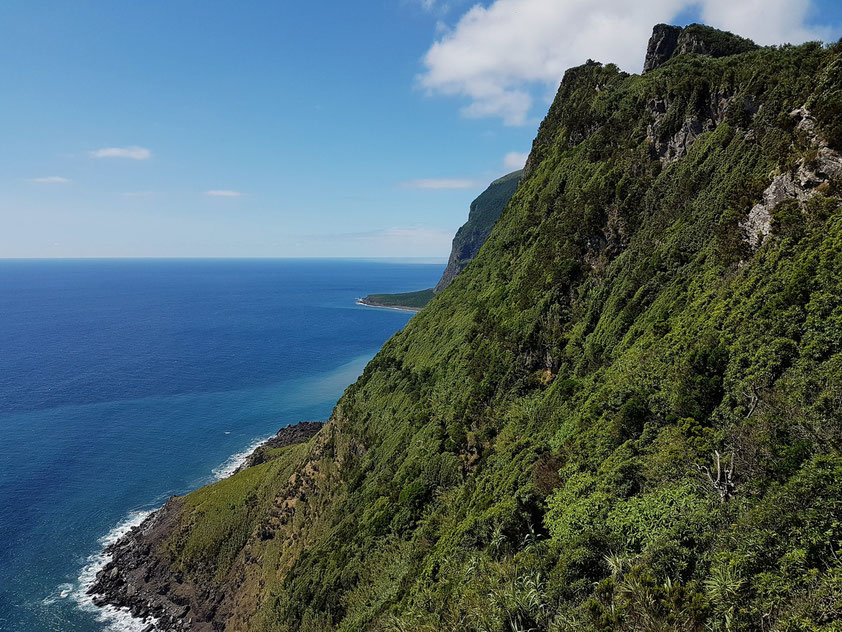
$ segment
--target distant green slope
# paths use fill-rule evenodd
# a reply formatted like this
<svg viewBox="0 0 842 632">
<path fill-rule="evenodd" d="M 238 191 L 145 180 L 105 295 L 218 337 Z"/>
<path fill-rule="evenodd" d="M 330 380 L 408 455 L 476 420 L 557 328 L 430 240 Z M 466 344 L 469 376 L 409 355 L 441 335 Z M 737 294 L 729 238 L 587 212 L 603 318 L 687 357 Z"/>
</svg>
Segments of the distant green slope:
<svg viewBox="0 0 842 632">
<path fill-rule="evenodd" d="M 522 175 L 522 169 L 508 174 L 494 181 L 471 203 L 468 220 L 462 225 L 453 239 L 451 253 L 446 267 L 441 278 L 434 289 L 414 292 L 393 294 L 373 294 L 361 299 L 361 303 L 376 306 L 400 307 L 420 310 L 437 293 L 446 288 L 477 254 L 506 205 L 514 194 Z"/>
<path fill-rule="evenodd" d="M 379 307 L 404 308 L 409 309 L 419 310 L 427 304 L 432 298 L 434 294 L 432 288 L 413 292 L 389 294 L 372 294 L 360 299 L 360 303 L 368 306 Z"/>
<path fill-rule="evenodd" d="M 184 497 L 160 539 L 122 560 L 134 594 L 143 594 L 148 569 L 170 569 L 180 620 L 229 632 L 426 631 L 512 632 L 783 631 L 838 632 L 842 618 L 842 53 L 842 45 L 807 44 L 754 50 L 717 59 L 693 52 L 675 55 L 640 77 L 594 61 L 568 70 L 534 142 L 523 180 L 473 263 L 386 344 L 337 404 L 330 421 L 309 443 L 284 449 L 277 458 Z M 729 35 L 716 32 L 719 50 Z"/>
<path fill-rule="evenodd" d="M 457 232 L 453 240 L 451 252 L 447 266 L 434 290 L 435 294 L 446 288 L 477 254 L 487 238 L 506 205 L 514 194 L 522 175 L 522 170 L 518 170 L 493 181 L 486 190 L 471 203 L 468 220 Z"/>
</svg>

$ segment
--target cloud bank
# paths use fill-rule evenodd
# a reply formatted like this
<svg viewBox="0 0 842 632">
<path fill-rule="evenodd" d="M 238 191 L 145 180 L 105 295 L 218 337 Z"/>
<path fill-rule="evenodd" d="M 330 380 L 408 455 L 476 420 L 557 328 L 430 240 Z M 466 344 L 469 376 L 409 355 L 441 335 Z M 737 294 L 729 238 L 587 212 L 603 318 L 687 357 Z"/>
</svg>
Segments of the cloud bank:
<svg viewBox="0 0 842 632">
<path fill-rule="evenodd" d="M 419 84 L 431 94 L 456 96 L 468 100 L 461 113 L 467 117 L 500 117 L 506 125 L 521 125 L 527 123 L 536 94 L 545 95 L 552 92 L 566 69 L 583 63 L 589 58 L 616 65 L 629 72 L 640 72 L 649 35 L 655 23 L 673 21 L 681 12 L 696 11 L 704 23 L 754 39 L 759 44 L 801 43 L 810 40 L 829 40 L 832 29 L 809 27 L 807 20 L 812 8 L 810 0 L 636 0 L 496 0 L 487 6 L 476 4 L 459 19 L 455 26 L 434 42 L 423 58 L 424 71 L 418 77 Z"/>
<path fill-rule="evenodd" d="M 524 167 L 529 154 L 527 153 L 513 152 L 509 152 L 504 157 L 503 161 L 505 168 L 513 170 L 518 170 Z"/>
</svg>

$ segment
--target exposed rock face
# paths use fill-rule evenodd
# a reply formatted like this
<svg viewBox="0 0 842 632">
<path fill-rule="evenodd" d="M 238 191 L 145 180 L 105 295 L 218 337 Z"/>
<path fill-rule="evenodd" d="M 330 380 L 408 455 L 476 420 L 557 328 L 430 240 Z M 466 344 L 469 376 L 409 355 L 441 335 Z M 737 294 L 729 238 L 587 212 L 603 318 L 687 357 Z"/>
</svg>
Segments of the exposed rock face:
<svg viewBox="0 0 842 632">
<path fill-rule="evenodd" d="M 516 190 L 524 170 L 519 170 L 506 175 L 492 182 L 486 190 L 471 203 L 468 221 L 458 231 L 453 240 L 451 252 L 447 266 L 434 290 L 435 294 L 446 288 L 476 255 L 487 238 L 505 206 Z"/>
<path fill-rule="evenodd" d="M 644 73 L 652 70 L 656 68 L 667 61 L 673 56 L 678 45 L 678 39 L 683 29 L 681 27 L 664 24 L 658 24 L 653 28 L 653 32 L 649 41 L 643 71 Z"/>
<path fill-rule="evenodd" d="M 665 122 L 671 119 L 674 126 L 675 114 L 670 112 L 671 108 L 681 106 L 666 95 L 651 100 L 647 108 L 652 117 L 647 132 L 647 139 L 651 144 L 653 154 L 665 165 L 684 157 L 697 138 L 702 134 L 712 130 L 724 120 L 726 112 L 733 104 L 734 94 L 723 88 L 694 104 L 692 109 L 685 108 L 683 121 L 678 129 L 664 129 Z M 702 25 L 694 24 L 685 28 L 663 24 L 654 27 L 648 46 L 644 67 L 644 73 L 654 70 L 678 55 L 691 53 L 717 57 L 727 56 L 749 51 L 758 48 L 752 41 Z M 749 115 L 755 115 L 759 107 L 747 96 L 739 106 Z"/>
<path fill-rule="evenodd" d="M 694 53 L 714 57 L 722 57 L 737 54 L 758 48 L 753 41 L 740 37 L 728 32 L 721 31 L 699 24 L 692 24 L 684 28 L 665 24 L 659 24 L 654 27 L 648 46 L 643 71 L 644 73 L 654 70 L 676 56 L 682 54 Z"/>
<path fill-rule="evenodd" d="M 761 201 L 751 209 L 746 219 L 741 225 L 745 232 L 746 240 L 754 248 L 760 245 L 765 238 L 771 233 L 772 215 L 773 209 L 781 202 L 788 199 L 795 199 L 801 202 L 805 201 L 809 196 L 794 180 L 791 174 L 787 173 L 774 177 L 771 184 L 764 190 Z"/>
<path fill-rule="evenodd" d="M 813 149 L 814 155 L 808 160 L 800 158 L 794 171 L 776 175 L 769 186 L 764 190 L 761 200 L 750 211 L 745 221 L 741 224 L 746 240 L 753 249 L 760 246 L 772 230 L 772 215 L 776 206 L 786 200 L 795 200 L 802 206 L 817 193 L 821 185 L 835 179 L 842 177 L 842 154 L 830 149 L 827 144 L 817 133 L 815 119 L 804 106 L 789 113 L 792 118 L 798 120 L 796 127 L 804 142 Z"/>
<path fill-rule="evenodd" d="M 724 90 L 711 94 L 706 101 L 698 105 L 694 111 L 688 112 L 680 128 L 670 135 L 664 134 L 663 126 L 670 108 L 674 104 L 667 98 L 658 98 L 650 101 L 647 108 L 652 117 L 647 129 L 647 140 L 651 144 L 653 154 L 665 165 L 673 162 L 685 156 L 695 141 L 701 134 L 711 131 L 724 120 L 725 114 L 733 96 Z M 750 103 L 743 106 L 750 109 Z"/>
<path fill-rule="evenodd" d="M 201 586 L 185 581 L 169 564 L 164 550 L 167 542 L 177 528 L 183 503 L 180 498 L 172 497 L 157 511 L 105 551 L 112 559 L 98 574 L 95 582 L 89 590 L 95 604 L 99 606 L 109 605 L 128 609 L 134 617 L 147 622 L 149 631 L 176 632 L 213 632 L 221 628 L 213 623 L 216 613 L 226 596 L 225 591 L 209 584 Z M 315 435 L 325 424 L 321 422 L 301 422 L 281 429 L 277 434 L 255 450 L 240 469 L 255 466 L 268 460 L 270 450 L 305 442 Z"/>
</svg>

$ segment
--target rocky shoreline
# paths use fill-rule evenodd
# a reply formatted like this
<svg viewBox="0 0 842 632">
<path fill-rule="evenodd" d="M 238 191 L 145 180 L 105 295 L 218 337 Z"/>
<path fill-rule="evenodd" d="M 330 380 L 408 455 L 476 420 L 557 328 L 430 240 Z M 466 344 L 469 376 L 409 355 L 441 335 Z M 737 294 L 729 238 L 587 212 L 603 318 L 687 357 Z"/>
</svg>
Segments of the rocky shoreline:
<svg viewBox="0 0 842 632">
<path fill-rule="evenodd" d="M 218 628 L 213 622 L 216 608 L 223 596 L 213 594 L 213 587 L 208 587 L 198 594 L 196 587 L 182 582 L 178 573 L 168 566 L 160 552 L 177 525 L 183 500 L 172 496 L 161 508 L 151 514 L 138 526 L 131 529 L 124 537 L 107 547 L 104 552 L 110 559 L 101 570 L 87 592 L 98 607 L 111 606 L 126 610 L 135 618 L 148 624 L 142 632 L 182 632 L 186 631 L 211 632 Z M 267 462 L 271 450 L 305 442 L 314 436 L 325 423 L 308 421 L 284 427 L 274 436 L 256 448 L 237 471 Z"/>
</svg>

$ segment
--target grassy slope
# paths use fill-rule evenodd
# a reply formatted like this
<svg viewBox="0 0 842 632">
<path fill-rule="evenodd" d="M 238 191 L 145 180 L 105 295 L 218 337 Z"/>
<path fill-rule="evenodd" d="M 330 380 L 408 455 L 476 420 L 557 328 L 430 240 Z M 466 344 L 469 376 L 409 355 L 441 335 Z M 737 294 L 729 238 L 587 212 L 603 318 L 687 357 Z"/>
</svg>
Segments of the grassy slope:
<svg viewBox="0 0 842 632">
<path fill-rule="evenodd" d="M 372 294 L 367 296 L 362 300 L 367 304 L 371 304 L 375 306 L 396 307 L 416 309 L 422 308 L 430 301 L 434 294 L 432 288 L 413 292 L 389 294 Z"/>
<path fill-rule="evenodd" d="M 535 142 L 529 172 L 473 264 L 387 344 L 340 400 L 329 426 L 291 457 L 187 496 L 189 507 L 167 553 L 189 581 L 214 581 L 227 596 L 218 613 L 231 630 L 662 630 L 667 629 L 832 630 L 842 610 L 842 427 L 842 220 L 834 182 L 801 214 L 778 214 L 773 236 L 753 254 L 746 249 L 738 225 L 777 171 L 790 169 L 811 151 L 799 138 L 788 112 L 807 103 L 834 146 L 841 142 L 842 50 L 805 47 L 758 51 L 716 60 L 685 55 L 640 78 L 592 63 L 569 71 Z M 733 96 L 725 120 L 697 140 L 686 157 L 665 167 L 650 155 L 646 106 L 656 96 L 670 99 L 663 132 L 668 135 L 719 93 Z M 736 497 L 723 505 L 695 465 L 710 465 L 714 448 L 736 456 Z M 763 103 L 755 115 L 741 105 Z"/>
</svg>

